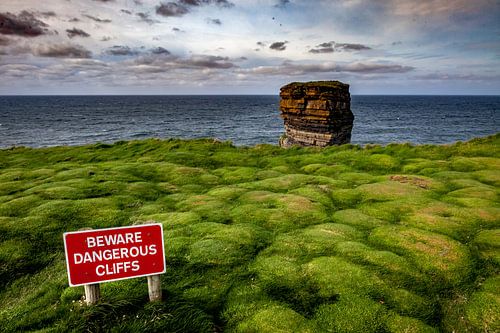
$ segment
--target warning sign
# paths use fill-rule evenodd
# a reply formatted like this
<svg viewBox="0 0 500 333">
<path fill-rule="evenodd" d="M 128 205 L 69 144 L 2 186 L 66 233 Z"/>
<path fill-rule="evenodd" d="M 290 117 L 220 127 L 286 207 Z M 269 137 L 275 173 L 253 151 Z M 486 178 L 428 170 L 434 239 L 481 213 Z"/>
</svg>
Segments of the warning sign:
<svg viewBox="0 0 500 333">
<path fill-rule="evenodd" d="M 64 233 L 64 242 L 69 282 L 70 286 L 77 286 L 144 276 L 160 274 L 165 273 L 165 262 L 162 224 L 148 224 L 135 226 L 71 232 Z"/>
</svg>

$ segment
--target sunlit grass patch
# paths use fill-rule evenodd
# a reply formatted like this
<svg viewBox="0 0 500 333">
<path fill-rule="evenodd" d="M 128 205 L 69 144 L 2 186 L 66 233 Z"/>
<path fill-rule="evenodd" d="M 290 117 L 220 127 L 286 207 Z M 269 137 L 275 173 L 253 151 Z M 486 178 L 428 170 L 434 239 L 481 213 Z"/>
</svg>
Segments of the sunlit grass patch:
<svg viewBox="0 0 500 333">
<path fill-rule="evenodd" d="M 32 274 L 27 274 L 20 277 L 9 285 L 7 289 L 0 294 L 0 300 L 7 311 L 0 311 L 0 323 L 2 323 L 2 330 L 9 332 L 17 332 L 43 329 L 48 324 L 53 324 L 68 309 L 60 308 L 59 304 L 60 295 L 64 289 L 66 284 L 65 266 L 63 260 L 58 260 L 51 264 L 47 263 L 45 267 L 41 270 Z"/>
<path fill-rule="evenodd" d="M 400 165 L 400 161 L 396 158 L 392 156 L 385 154 L 372 154 L 366 159 L 357 164 L 363 170 L 388 172 L 389 171 L 398 169 Z"/>
<path fill-rule="evenodd" d="M 472 294 L 466 305 L 465 309 L 467 318 L 475 329 L 478 331 L 489 332 L 496 332 L 500 330 L 500 279 L 498 276 L 489 279 L 484 282 L 482 288 L 478 291 Z"/>
<path fill-rule="evenodd" d="M 387 313 L 382 305 L 370 299 L 347 293 L 340 295 L 338 302 L 331 304 L 326 304 L 319 307 L 314 316 L 314 321 L 317 325 L 320 331 L 329 332 L 349 332 L 356 333 L 361 332 L 374 333 L 383 331 Z"/>
<path fill-rule="evenodd" d="M 217 198 L 230 201 L 236 199 L 241 195 L 248 191 L 245 189 L 239 188 L 235 186 L 223 186 L 221 187 L 216 187 L 206 192 L 206 194 L 211 196 Z"/>
<path fill-rule="evenodd" d="M 335 189 L 331 191 L 331 195 L 334 206 L 338 209 L 342 209 L 355 208 L 362 200 L 362 196 L 360 192 L 355 189 Z"/>
<path fill-rule="evenodd" d="M 383 286 L 383 282 L 373 273 L 362 266 L 347 261 L 338 257 L 331 257 L 325 256 L 323 257 L 318 257 L 303 265 L 304 272 L 309 279 L 318 286 L 318 294 L 323 297 L 330 297 L 354 294 L 363 296 L 380 297 L 382 293 L 380 288 Z"/>
<path fill-rule="evenodd" d="M 256 175 L 259 170 L 258 168 L 246 167 L 227 167 L 225 168 L 220 168 L 213 171 L 214 174 L 221 177 L 222 181 L 229 184 L 233 184 L 252 181 L 253 180 L 258 180 Z"/>
<path fill-rule="evenodd" d="M 256 226 L 232 224 L 234 225 L 226 225 L 215 223 L 199 223 L 189 227 L 186 231 L 190 235 L 192 240 L 189 246 L 189 250 L 186 255 L 186 259 L 190 264 L 207 265 L 233 265 L 249 259 L 254 254 L 255 250 L 262 247 L 265 243 L 265 234 L 262 229 Z"/>
<path fill-rule="evenodd" d="M 50 178 L 50 181 L 53 182 L 61 181 L 72 180 L 80 178 L 90 178 L 98 172 L 98 168 L 95 166 L 91 166 L 79 167 L 73 166 L 66 170 L 62 170 L 58 171 L 55 175 Z"/>
<path fill-rule="evenodd" d="M 313 202 L 306 197 L 290 194 L 282 194 L 265 191 L 250 191 L 240 196 L 238 200 L 242 203 L 232 209 L 232 217 L 234 221 L 243 223 L 247 222 L 254 223 L 269 228 L 281 231 L 285 231 L 294 229 L 308 225 L 322 223 L 329 220 L 325 209 L 321 204 Z"/>
<path fill-rule="evenodd" d="M 479 187 L 469 187 L 453 191 L 448 193 L 447 196 L 457 197 L 478 198 L 493 201 L 498 201 L 499 195 L 498 197 L 498 192 L 493 189 L 489 189 L 483 186 Z"/>
<path fill-rule="evenodd" d="M 463 241 L 468 241 L 478 227 L 478 223 L 466 209 L 452 205 L 440 202 L 430 204 L 426 207 L 422 208 L 405 218 L 402 222 L 402 224 L 447 235 Z"/>
<path fill-rule="evenodd" d="M 203 170 L 183 167 L 180 167 L 174 170 L 174 174 L 176 174 L 171 181 L 174 184 L 182 185 L 186 184 L 190 184 L 211 185 L 211 186 L 219 184 L 219 177 L 218 177 Z"/>
<path fill-rule="evenodd" d="M 451 186 L 452 190 L 460 189 L 470 187 L 483 187 L 486 189 L 491 189 L 495 187 L 493 187 L 480 182 L 480 181 L 472 179 L 468 178 L 470 179 L 453 179 L 448 181 L 448 184 Z"/>
<path fill-rule="evenodd" d="M 412 159 L 406 160 L 406 164 L 401 168 L 404 173 L 416 174 L 420 174 L 427 175 L 431 174 L 437 170 L 448 170 L 449 162 L 442 160 L 430 160 L 422 158 Z"/>
<path fill-rule="evenodd" d="M 456 285 L 468 278 L 472 268 L 472 263 L 468 249 L 463 245 L 449 237 L 430 232 L 412 228 L 396 226 L 384 226 L 375 229 L 369 237 L 370 241 L 380 246 L 390 249 L 395 252 L 408 258 L 418 267 L 431 276 L 436 276 L 443 283 L 442 288 L 447 284 Z"/>
<path fill-rule="evenodd" d="M 478 248 L 482 257 L 493 261 L 500 267 L 500 229 L 494 229 L 492 230 L 484 230 L 478 233 L 474 240 L 474 243 Z"/>
<path fill-rule="evenodd" d="M 494 170 L 482 170 L 472 173 L 473 177 L 483 183 L 498 187 L 500 186 L 500 173 L 498 169 Z"/>
<path fill-rule="evenodd" d="M 312 326 L 308 320 L 296 312 L 289 308 L 278 304 L 273 304 L 256 311 L 256 313 L 250 318 L 238 324 L 234 332 L 251 332 L 274 333 L 296 332 L 311 333 L 315 332 L 314 326 Z"/>
<path fill-rule="evenodd" d="M 393 333 L 438 333 L 439 331 L 435 328 L 431 326 L 427 325 L 423 322 L 417 319 L 392 313 L 390 313 L 387 319 L 386 326 L 388 332 Z"/>
<path fill-rule="evenodd" d="M 330 191 L 328 188 L 321 185 L 307 185 L 309 186 L 302 187 L 289 191 L 290 194 L 295 194 L 300 196 L 305 197 L 314 202 L 318 202 L 324 206 L 329 208 L 333 206 L 333 203 L 330 195 Z"/>
<path fill-rule="evenodd" d="M 474 178 L 473 173 L 466 172 L 452 171 L 447 171 L 437 170 L 430 176 L 433 178 L 442 181 L 462 180 L 465 179 L 472 179 Z"/>
<path fill-rule="evenodd" d="M 332 217 L 333 221 L 340 223 L 349 225 L 353 226 L 357 228 L 367 229 L 371 229 L 382 225 L 387 224 L 387 222 L 379 219 L 372 216 L 367 215 L 357 209 L 347 209 L 341 210 L 335 212 Z"/>
<path fill-rule="evenodd" d="M 368 246 L 363 243 L 354 241 L 346 241 L 336 244 L 335 249 L 336 253 L 342 257 L 353 261 L 374 267 L 377 271 L 381 272 L 385 279 L 390 281 L 390 285 L 394 284 L 398 285 L 422 290 L 427 287 L 427 281 L 421 272 L 413 264 L 403 257 L 390 251 L 384 251 L 375 249 Z"/>
<path fill-rule="evenodd" d="M 300 289 L 301 285 L 300 284 L 303 280 L 300 266 L 294 258 L 291 257 L 294 255 L 282 255 L 259 256 L 251 265 L 251 271 L 256 273 L 260 283 L 262 283 L 264 287 L 272 287 L 277 285 L 286 287 L 292 289 Z"/>
<path fill-rule="evenodd" d="M 485 164 L 481 161 L 473 158 L 463 157 L 459 156 L 461 157 L 455 157 L 451 158 L 450 163 L 451 169 L 455 171 L 468 172 L 474 171 L 481 170 L 485 168 Z"/>
<path fill-rule="evenodd" d="M 150 182 L 135 182 L 131 183 L 127 183 L 126 187 L 122 193 L 126 195 L 130 195 L 135 197 L 139 199 L 150 201 L 156 200 L 162 194 L 162 190 L 155 184 Z"/>
<path fill-rule="evenodd" d="M 177 210 L 185 212 L 191 211 L 196 213 L 200 216 L 202 220 L 211 222 L 226 223 L 231 222 L 230 206 L 225 202 L 213 196 L 205 195 L 192 195 L 187 198 L 183 201 L 179 202 L 176 206 Z"/>
<path fill-rule="evenodd" d="M 391 223 L 398 223 L 405 218 L 405 216 L 409 215 L 425 207 L 434 203 L 434 200 L 421 196 L 404 196 L 399 199 L 390 201 L 376 202 L 372 202 L 368 201 L 358 205 L 358 209 L 363 213 L 372 217 Z"/>
<path fill-rule="evenodd" d="M 312 174 L 322 176 L 334 177 L 343 173 L 351 171 L 351 168 L 345 165 L 341 164 L 311 164 L 304 166 L 301 170 L 308 174 Z"/>
<path fill-rule="evenodd" d="M 426 190 L 414 185 L 406 183 L 401 183 L 397 181 L 386 181 L 370 184 L 365 184 L 357 187 L 357 191 L 360 192 L 364 200 L 379 201 L 395 200 L 403 198 L 410 197 L 422 196 L 426 194 Z"/>
<path fill-rule="evenodd" d="M 265 292 L 260 285 L 255 283 L 251 280 L 233 284 L 235 285 L 228 291 L 225 304 L 222 314 L 223 317 L 227 323 L 227 328 L 231 331 L 237 331 L 238 324 L 251 317 L 259 310 L 269 306 L 278 304 L 278 302 L 272 300 Z"/>
<path fill-rule="evenodd" d="M 3 196 L 17 194 L 32 187 L 36 185 L 35 183 L 28 181 L 9 181 L 7 182 L 0 182 L 0 196 Z"/>
<path fill-rule="evenodd" d="M 407 289 L 397 288 L 391 285 L 384 288 L 384 297 L 383 304 L 399 314 L 416 318 L 419 318 L 423 320 L 430 320 L 437 312 L 437 302 L 433 302 L 426 298 L 408 290 Z"/>
<path fill-rule="evenodd" d="M 238 186 L 248 189 L 253 190 L 265 190 L 275 192 L 282 192 L 287 191 L 310 184 L 329 184 L 336 185 L 339 183 L 333 179 L 327 177 L 315 176 L 300 174 L 288 174 L 290 175 L 278 176 L 280 177 L 269 178 L 258 181 L 247 183 L 242 183 Z"/>
<path fill-rule="evenodd" d="M 271 245 L 261 252 L 262 255 L 278 255 L 300 261 L 304 262 L 312 259 L 318 256 L 331 255 L 334 253 L 335 245 L 339 242 L 350 240 L 355 240 L 361 238 L 362 234 L 355 229 L 349 226 L 340 224 L 329 223 L 316 225 L 289 233 L 278 236 Z"/>
<path fill-rule="evenodd" d="M 358 172 L 344 172 L 346 173 L 342 173 L 336 177 L 340 180 L 341 180 L 345 181 L 352 186 L 354 185 L 357 186 L 365 184 L 367 184 L 375 182 L 379 179 L 378 177 L 368 173 Z"/>
<path fill-rule="evenodd" d="M 28 196 L 19 197 L 3 203 L 0 203 L 0 216 L 4 216 L 19 217 L 26 216 L 30 210 L 38 206 L 44 202 L 39 196 L 35 195 L 26 195 Z"/>
</svg>

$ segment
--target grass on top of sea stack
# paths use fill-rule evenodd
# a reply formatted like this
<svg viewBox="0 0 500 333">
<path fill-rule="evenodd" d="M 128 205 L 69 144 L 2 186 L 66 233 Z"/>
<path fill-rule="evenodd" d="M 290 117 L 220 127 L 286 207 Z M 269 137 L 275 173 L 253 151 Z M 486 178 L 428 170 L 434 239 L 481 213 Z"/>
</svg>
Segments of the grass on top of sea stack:
<svg viewBox="0 0 500 333">
<path fill-rule="evenodd" d="M 0 151 L 0 332 L 49 331 L 219 332 L 492 332 L 500 330 L 500 202 L 500 134 L 444 146 L 397 144 L 361 147 L 350 145 L 336 147 L 281 149 L 275 146 L 235 147 L 229 143 L 210 140 L 150 140 L 36 149 L 18 147 Z M 91 308 L 82 304 L 83 288 L 68 287 L 61 233 L 87 227 L 96 228 L 120 226 L 152 220 L 163 224 L 168 272 L 161 277 L 165 301 L 149 305 L 145 278 L 101 284 L 102 301 Z"/>
</svg>

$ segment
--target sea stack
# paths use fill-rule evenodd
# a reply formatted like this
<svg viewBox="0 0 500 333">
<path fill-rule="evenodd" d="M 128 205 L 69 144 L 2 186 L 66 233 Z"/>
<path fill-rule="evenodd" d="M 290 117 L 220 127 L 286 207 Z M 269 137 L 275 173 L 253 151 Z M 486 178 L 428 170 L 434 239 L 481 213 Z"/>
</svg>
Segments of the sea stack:
<svg viewBox="0 0 500 333">
<path fill-rule="evenodd" d="M 338 81 L 318 81 L 314 82 L 293 82 L 280 88 L 280 106 L 281 116 L 284 120 L 285 134 L 280 140 L 280 147 L 289 147 L 294 145 L 303 146 L 317 146 L 322 147 L 349 143 L 351 138 L 354 116 L 350 109 L 350 100 L 349 85 Z"/>
</svg>

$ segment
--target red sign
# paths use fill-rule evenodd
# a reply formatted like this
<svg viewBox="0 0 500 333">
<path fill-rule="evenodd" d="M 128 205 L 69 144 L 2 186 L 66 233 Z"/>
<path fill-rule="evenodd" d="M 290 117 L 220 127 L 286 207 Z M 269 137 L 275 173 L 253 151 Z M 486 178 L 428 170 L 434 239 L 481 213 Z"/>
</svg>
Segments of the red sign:
<svg viewBox="0 0 500 333">
<path fill-rule="evenodd" d="M 137 277 L 160 274 L 165 272 L 165 262 L 162 224 L 148 224 L 135 226 L 71 232 L 64 233 L 64 242 L 69 282 L 70 286 L 76 286 Z"/>
</svg>

